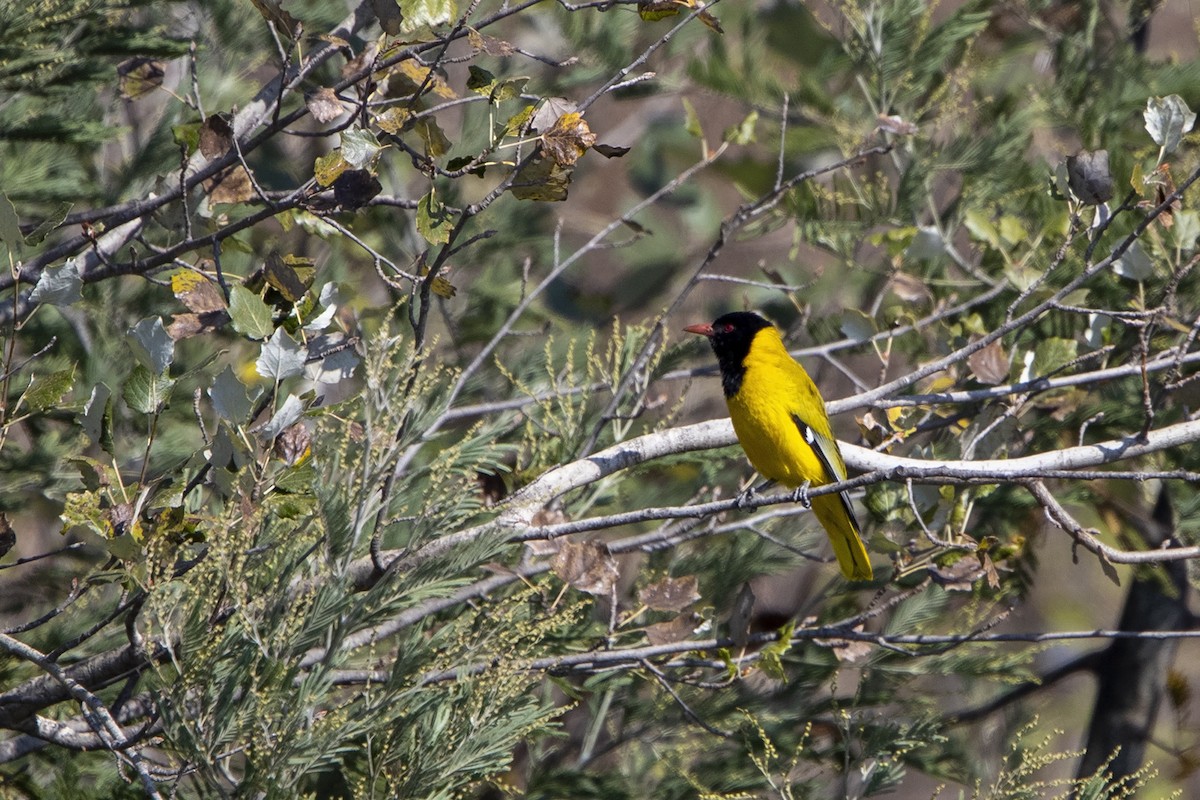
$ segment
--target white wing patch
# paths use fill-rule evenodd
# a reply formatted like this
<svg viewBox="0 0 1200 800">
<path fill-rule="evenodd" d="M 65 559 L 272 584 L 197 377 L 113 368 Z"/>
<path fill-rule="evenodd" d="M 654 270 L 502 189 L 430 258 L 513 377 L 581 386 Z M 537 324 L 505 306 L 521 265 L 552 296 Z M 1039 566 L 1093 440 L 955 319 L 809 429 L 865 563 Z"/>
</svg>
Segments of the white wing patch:
<svg viewBox="0 0 1200 800">
<path fill-rule="evenodd" d="M 835 481 L 846 480 L 847 474 L 835 441 L 831 438 L 819 434 L 809 425 L 793 413 L 791 417 L 801 432 L 806 443 L 810 446 L 827 473 Z M 849 500 L 848 494 L 844 491 L 838 494 L 855 529 L 859 529 L 858 523 Z"/>
</svg>

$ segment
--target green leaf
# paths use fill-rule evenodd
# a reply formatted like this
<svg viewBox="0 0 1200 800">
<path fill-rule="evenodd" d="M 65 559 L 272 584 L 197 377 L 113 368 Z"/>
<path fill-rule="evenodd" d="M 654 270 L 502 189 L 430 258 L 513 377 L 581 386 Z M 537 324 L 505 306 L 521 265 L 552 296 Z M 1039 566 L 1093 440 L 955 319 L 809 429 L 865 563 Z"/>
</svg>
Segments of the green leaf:
<svg viewBox="0 0 1200 800">
<path fill-rule="evenodd" d="M 112 419 L 112 394 L 110 389 L 105 383 L 99 383 L 93 389 L 88 402 L 85 406 L 84 413 L 79 417 L 79 422 L 87 436 L 98 446 L 110 454 L 114 453 L 111 429 Z"/>
<path fill-rule="evenodd" d="M 327 154 L 319 157 L 314 161 L 314 178 L 323 187 L 331 186 L 343 172 L 350 168 L 349 163 L 343 158 L 340 150 L 335 150 Z"/>
<path fill-rule="evenodd" d="M 122 396 L 127 405 L 135 411 L 145 414 L 156 414 L 165 406 L 175 382 L 164 375 L 156 373 L 150 368 L 142 364 L 137 364 L 124 386 Z"/>
<path fill-rule="evenodd" d="M 703 139 L 703 130 L 697 113 L 693 105 L 688 98 L 684 97 L 682 100 L 685 110 L 686 116 L 685 131 L 697 139 Z"/>
<path fill-rule="evenodd" d="M 403 17 L 403 33 L 411 33 L 423 27 L 432 28 L 446 23 L 457 17 L 457 10 L 454 0 L 400 0 L 399 4 Z"/>
<path fill-rule="evenodd" d="M 270 340 L 262 345 L 260 356 L 256 361 L 257 372 L 264 377 L 277 382 L 286 378 L 300 374 L 303 369 L 306 358 L 306 351 L 281 328 L 275 330 Z"/>
<path fill-rule="evenodd" d="M 1154 274 L 1154 264 L 1140 243 L 1135 241 L 1129 247 L 1122 256 L 1112 263 L 1112 269 L 1118 275 L 1124 278 L 1140 281 L 1146 280 Z"/>
<path fill-rule="evenodd" d="M 451 143 L 433 117 L 423 117 L 413 122 L 413 130 L 420 136 L 424 143 L 426 155 L 431 158 L 439 158 L 449 152 Z"/>
<path fill-rule="evenodd" d="M 75 365 L 46 375 L 35 375 L 33 380 L 24 393 L 24 402 L 31 410 L 40 412 L 59 404 L 62 397 L 70 391 L 73 386 L 75 374 Z"/>
<path fill-rule="evenodd" d="M 50 232 L 59 227 L 66 218 L 73 206 L 70 202 L 63 201 L 52 211 L 38 225 L 25 239 L 26 243 L 33 247 L 40 244 Z"/>
<path fill-rule="evenodd" d="M 1033 360 L 1031 377 L 1040 377 L 1049 375 L 1058 371 L 1065 366 L 1076 359 L 1078 344 L 1077 340 L 1055 337 L 1051 337 L 1041 341 L 1036 347 Z"/>
<path fill-rule="evenodd" d="M 1192 129 L 1196 119 L 1196 114 L 1190 110 L 1186 103 L 1180 96 L 1172 94 L 1164 98 L 1149 98 L 1144 112 L 1145 128 L 1156 144 L 1163 148 L 1164 155 L 1169 155 L 1177 149 L 1183 136 Z"/>
<path fill-rule="evenodd" d="M 469 66 L 469 77 L 466 85 L 469 90 L 481 95 L 490 97 L 492 90 L 496 83 L 495 76 L 489 71 L 473 65 Z"/>
<path fill-rule="evenodd" d="M 38 303 L 48 303 L 59 306 L 68 306 L 82 299 L 81 290 L 83 284 L 79 267 L 73 259 L 69 259 L 63 265 L 44 268 L 31 295 L 31 301 Z"/>
<path fill-rule="evenodd" d="M 19 218 L 13 205 L 6 195 L 0 193 L 0 239 L 7 245 L 12 253 L 19 254 L 24 246 L 24 239 L 20 232 Z"/>
<path fill-rule="evenodd" d="M 255 339 L 264 339 L 275 329 L 271 309 L 258 295 L 241 285 L 233 285 L 230 291 L 229 313 L 234 329 L 240 333 Z"/>
<path fill-rule="evenodd" d="M 419 232 L 429 243 L 435 245 L 449 243 L 450 233 L 454 225 L 453 217 L 442 203 L 437 199 L 435 189 L 431 191 L 421 198 L 418 203 L 416 224 Z"/>
<path fill-rule="evenodd" d="M 156 316 L 142 320 L 127 332 L 127 336 L 132 346 L 132 352 L 139 362 L 159 374 L 165 373 L 171 365 L 174 355 L 174 341 L 166 331 L 160 318 Z"/>
<path fill-rule="evenodd" d="M 352 129 L 341 132 L 341 154 L 343 159 L 355 169 L 364 169 L 372 165 L 378 156 L 382 148 L 378 140 L 371 131 L 364 129 Z"/>
<path fill-rule="evenodd" d="M 740 124 L 727 130 L 725 134 L 724 140 L 739 145 L 744 145 L 749 144 L 755 141 L 755 130 L 759 115 L 757 110 L 753 110 L 745 117 Z"/>
<path fill-rule="evenodd" d="M 239 425 L 245 422 L 252 408 L 252 404 L 246 393 L 246 387 L 236 378 L 231 367 L 227 367 L 219 374 L 208 391 L 209 396 L 218 415 L 230 422 Z"/>
</svg>

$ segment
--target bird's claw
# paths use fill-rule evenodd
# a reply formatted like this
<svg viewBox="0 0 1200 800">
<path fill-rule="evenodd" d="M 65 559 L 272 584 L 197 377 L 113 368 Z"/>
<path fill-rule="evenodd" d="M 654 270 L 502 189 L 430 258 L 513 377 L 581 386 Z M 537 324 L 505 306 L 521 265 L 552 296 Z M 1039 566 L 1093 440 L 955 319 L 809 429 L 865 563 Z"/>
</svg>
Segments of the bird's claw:
<svg viewBox="0 0 1200 800">
<path fill-rule="evenodd" d="M 809 494 L 810 481 L 806 481 L 794 490 L 792 497 L 793 502 L 797 502 L 807 509 L 811 509 L 812 506 Z"/>
<path fill-rule="evenodd" d="M 759 493 L 756 487 L 752 485 L 741 491 L 735 499 L 735 504 L 737 508 L 742 509 L 749 505 L 754 505 Z"/>
</svg>

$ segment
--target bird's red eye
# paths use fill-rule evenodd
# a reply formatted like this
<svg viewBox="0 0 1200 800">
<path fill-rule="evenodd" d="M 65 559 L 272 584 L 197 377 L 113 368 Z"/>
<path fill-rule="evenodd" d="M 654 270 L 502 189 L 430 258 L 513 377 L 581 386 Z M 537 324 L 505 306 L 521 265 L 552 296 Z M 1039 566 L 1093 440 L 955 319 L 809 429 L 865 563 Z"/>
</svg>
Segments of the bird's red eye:
<svg viewBox="0 0 1200 800">
<path fill-rule="evenodd" d="M 727 333 L 731 333 L 734 329 L 734 325 L 731 323 L 725 323 L 721 328 L 722 332 Z"/>
</svg>

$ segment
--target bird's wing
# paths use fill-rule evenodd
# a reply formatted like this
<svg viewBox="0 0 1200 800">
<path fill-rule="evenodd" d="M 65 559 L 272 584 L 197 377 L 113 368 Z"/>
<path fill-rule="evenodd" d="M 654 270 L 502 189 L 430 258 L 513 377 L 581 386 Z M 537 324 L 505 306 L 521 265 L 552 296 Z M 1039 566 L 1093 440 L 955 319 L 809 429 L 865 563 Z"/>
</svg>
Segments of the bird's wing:
<svg viewBox="0 0 1200 800">
<path fill-rule="evenodd" d="M 833 438 L 818 432 L 810 425 L 805 422 L 795 414 L 791 414 L 792 419 L 800 431 L 806 443 L 810 446 L 827 473 L 833 481 L 841 481 L 847 478 L 844 462 Z M 838 494 L 854 527 L 858 529 L 858 523 L 848 498 L 847 493 L 843 491 Z"/>
</svg>

